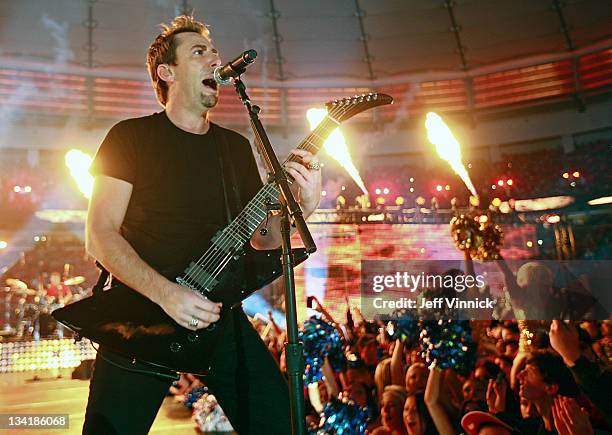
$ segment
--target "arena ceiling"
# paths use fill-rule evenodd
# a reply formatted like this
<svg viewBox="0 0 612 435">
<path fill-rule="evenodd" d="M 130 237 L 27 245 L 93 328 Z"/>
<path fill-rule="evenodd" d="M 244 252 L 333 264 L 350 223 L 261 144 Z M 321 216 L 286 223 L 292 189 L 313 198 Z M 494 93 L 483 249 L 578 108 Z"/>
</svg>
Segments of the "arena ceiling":
<svg viewBox="0 0 612 435">
<path fill-rule="evenodd" d="M 159 24 L 184 11 L 193 11 L 195 16 L 209 24 L 215 41 L 226 61 L 247 49 L 255 48 L 260 56 L 247 74 L 249 84 L 271 90 L 268 96 L 274 101 L 274 89 L 325 88 L 326 95 L 352 90 L 393 88 L 402 95 L 410 84 L 430 83 L 424 93 L 413 95 L 417 109 L 428 103 L 418 102 L 430 93 L 441 101 L 441 110 L 463 110 L 471 106 L 486 107 L 493 97 L 482 92 L 492 87 L 507 90 L 509 96 L 520 95 L 524 88 L 513 89 L 507 81 L 510 76 L 514 85 L 522 86 L 530 80 L 531 99 L 608 89 L 612 83 L 612 0 L 222 0 L 1 0 L 0 13 L 0 96 L 14 97 L 14 89 L 24 80 L 41 91 L 33 93 L 29 111 L 35 109 L 35 100 L 45 92 L 44 81 L 75 77 L 74 88 L 92 86 L 86 79 L 80 86 L 77 78 L 93 77 L 114 80 L 113 87 L 120 88 L 128 83 L 143 84 L 142 93 L 149 92 L 144 64 L 146 48 L 156 34 Z M 289 104 L 278 103 L 278 110 L 290 118 L 294 105 L 289 95 Z M 156 104 L 149 94 L 147 102 L 125 113 L 136 113 Z M 76 92 L 74 98 L 53 109 L 69 108 L 69 104 L 87 97 Z M 312 92 L 300 97 L 306 105 Z M 54 107 L 45 102 L 41 107 Z"/>
</svg>

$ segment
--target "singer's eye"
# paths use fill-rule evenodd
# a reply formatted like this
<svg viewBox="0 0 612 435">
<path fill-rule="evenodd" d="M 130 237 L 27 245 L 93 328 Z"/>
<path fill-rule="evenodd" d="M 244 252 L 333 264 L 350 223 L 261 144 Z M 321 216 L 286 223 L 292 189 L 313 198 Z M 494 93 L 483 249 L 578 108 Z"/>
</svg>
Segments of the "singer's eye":
<svg viewBox="0 0 612 435">
<path fill-rule="evenodd" d="M 204 50 L 200 49 L 196 49 L 198 50 L 194 50 L 194 54 L 199 55 L 204 53 Z"/>
</svg>

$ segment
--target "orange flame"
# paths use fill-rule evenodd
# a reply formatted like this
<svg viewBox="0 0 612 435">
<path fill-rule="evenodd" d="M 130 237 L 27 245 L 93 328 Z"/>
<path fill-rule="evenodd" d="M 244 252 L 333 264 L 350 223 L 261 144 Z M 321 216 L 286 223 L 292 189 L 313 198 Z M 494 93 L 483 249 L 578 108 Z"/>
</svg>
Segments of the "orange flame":
<svg viewBox="0 0 612 435">
<path fill-rule="evenodd" d="M 426 116 L 425 124 L 427 131 L 429 141 L 435 145 L 437 153 L 442 159 L 447 161 L 453 170 L 462 180 L 473 196 L 478 196 L 476 190 L 462 161 L 461 150 L 460 144 L 453 135 L 450 129 L 444 122 L 440 116 L 433 112 L 429 112 Z"/>
<path fill-rule="evenodd" d="M 72 149 L 65 154 L 65 164 L 69 169 L 72 176 L 77 184 L 79 189 L 86 198 L 90 198 L 93 187 L 93 178 L 88 171 L 92 161 L 92 157 L 86 153 L 76 149 Z"/>
<path fill-rule="evenodd" d="M 348 173 L 353 179 L 366 196 L 368 193 L 364 183 L 357 169 L 352 161 L 350 153 L 344 137 L 339 128 L 336 128 L 324 143 L 324 147 L 327 153 L 339 163 Z M 311 108 L 307 112 L 307 117 L 312 131 L 324 119 L 328 112 L 324 109 Z"/>
</svg>

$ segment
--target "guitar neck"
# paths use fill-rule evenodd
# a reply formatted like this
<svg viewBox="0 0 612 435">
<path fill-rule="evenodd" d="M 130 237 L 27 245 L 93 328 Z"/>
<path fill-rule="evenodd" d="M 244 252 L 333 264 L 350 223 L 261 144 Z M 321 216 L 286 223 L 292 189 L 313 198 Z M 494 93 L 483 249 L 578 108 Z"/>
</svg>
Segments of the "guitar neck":
<svg viewBox="0 0 612 435">
<path fill-rule="evenodd" d="M 227 238 L 239 243 L 241 246 L 249 240 L 257 228 L 265 218 L 267 214 L 267 205 L 275 202 L 279 199 L 280 192 L 274 183 L 268 183 L 251 199 L 245 208 L 223 231 Z M 314 155 L 320 150 L 325 140 L 340 123 L 327 115 L 322 122 L 299 144 L 297 148 L 309 151 Z M 290 161 L 297 162 L 301 162 L 301 157 L 292 153 L 284 160 L 283 165 Z M 287 173 L 288 178 L 293 182 L 293 178 Z"/>
<path fill-rule="evenodd" d="M 196 261 L 192 262 L 181 277 L 177 279 L 180 283 L 197 290 L 204 289 L 208 290 L 216 285 L 216 279 L 232 257 L 236 255 L 245 245 L 268 214 L 268 204 L 278 201 L 280 192 L 274 183 L 268 181 L 233 221 L 213 238 L 211 247 Z M 340 123 L 367 109 L 392 103 L 393 98 L 385 94 L 369 93 L 326 103 L 328 114 L 310 134 L 296 148 L 308 151 L 313 154 L 317 154 L 326 139 Z M 283 165 L 291 161 L 301 163 L 301 157 L 292 153 L 284 160 Z M 291 176 L 287 174 L 289 180 L 294 181 Z"/>
</svg>

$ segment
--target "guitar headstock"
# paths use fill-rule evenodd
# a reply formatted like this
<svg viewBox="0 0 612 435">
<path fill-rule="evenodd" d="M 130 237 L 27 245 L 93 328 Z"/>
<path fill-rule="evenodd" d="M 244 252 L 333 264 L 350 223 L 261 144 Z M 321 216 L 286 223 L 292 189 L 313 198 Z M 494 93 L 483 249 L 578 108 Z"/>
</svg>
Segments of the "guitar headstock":
<svg viewBox="0 0 612 435">
<path fill-rule="evenodd" d="M 387 94 L 379 93 L 367 93 L 369 94 L 354 95 L 356 96 L 330 101 L 325 104 L 328 112 L 328 116 L 339 122 L 344 121 L 366 110 L 376 107 L 393 103 L 393 98 Z"/>
</svg>

